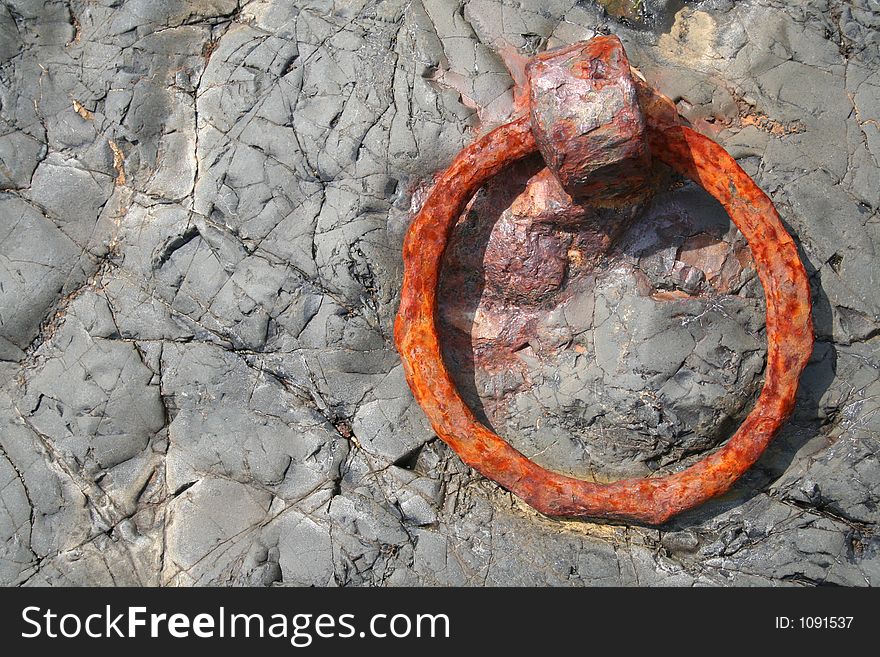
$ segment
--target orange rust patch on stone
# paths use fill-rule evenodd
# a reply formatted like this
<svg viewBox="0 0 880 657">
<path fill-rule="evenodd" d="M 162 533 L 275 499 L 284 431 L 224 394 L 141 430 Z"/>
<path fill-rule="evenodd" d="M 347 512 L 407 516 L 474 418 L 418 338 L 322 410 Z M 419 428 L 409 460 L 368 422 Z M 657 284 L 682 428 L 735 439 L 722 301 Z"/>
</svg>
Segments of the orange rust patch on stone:
<svg viewBox="0 0 880 657">
<path fill-rule="evenodd" d="M 91 121 L 94 117 L 93 112 L 92 112 L 86 108 L 76 100 L 73 100 L 73 108 L 83 119 Z"/>
<path fill-rule="evenodd" d="M 124 168 L 124 162 L 125 156 L 121 149 L 114 140 L 108 140 L 109 147 L 113 153 L 113 166 L 117 173 L 115 181 L 115 185 L 125 185 L 127 180 Z"/>
<path fill-rule="evenodd" d="M 677 259 L 686 265 L 696 268 L 703 272 L 708 283 L 713 287 L 715 291 L 723 294 L 731 292 L 739 281 L 741 273 L 746 269 L 754 268 L 748 248 L 743 245 L 733 244 L 704 233 L 691 236 L 680 248 Z"/>
<path fill-rule="evenodd" d="M 753 126 L 764 132 L 768 133 L 776 137 L 782 137 L 791 134 L 798 134 L 805 131 L 805 126 L 800 121 L 796 121 L 785 123 L 772 119 L 766 115 L 751 113 L 745 113 L 740 116 L 740 121 L 743 126 Z"/>
</svg>

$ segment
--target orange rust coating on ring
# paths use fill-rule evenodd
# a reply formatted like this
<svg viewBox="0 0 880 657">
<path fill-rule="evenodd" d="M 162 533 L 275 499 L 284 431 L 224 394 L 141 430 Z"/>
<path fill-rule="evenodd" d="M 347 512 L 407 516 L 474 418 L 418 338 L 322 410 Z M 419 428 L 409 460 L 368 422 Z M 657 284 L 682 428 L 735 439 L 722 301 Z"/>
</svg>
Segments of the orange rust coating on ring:
<svg viewBox="0 0 880 657">
<path fill-rule="evenodd" d="M 681 472 L 662 477 L 625 479 L 610 483 L 589 482 L 552 472 L 533 462 L 479 422 L 459 394 L 443 360 L 435 321 L 437 287 L 442 259 L 450 233 L 465 206 L 481 185 L 511 162 L 537 150 L 527 116 L 500 127 L 464 149 L 441 176 L 406 234 L 403 255 L 405 270 L 399 310 L 395 325 L 395 338 L 409 386 L 438 436 L 457 452 L 464 462 L 524 500 L 538 511 L 551 516 L 604 518 L 658 524 L 725 491 L 757 460 L 794 407 L 799 378 L 812 352 L 813 338 L 809 282 L 793 241 L 786 231 L 771 201 L 720 145 L 688 128 L 679 126 L 647 131 L 652 154 L 676 171 L 696 181 L 721 203 L 750 245 L 766 298 L 767 362 L 764 386 L 751 413 L 723 447 Z"/>
</svg>

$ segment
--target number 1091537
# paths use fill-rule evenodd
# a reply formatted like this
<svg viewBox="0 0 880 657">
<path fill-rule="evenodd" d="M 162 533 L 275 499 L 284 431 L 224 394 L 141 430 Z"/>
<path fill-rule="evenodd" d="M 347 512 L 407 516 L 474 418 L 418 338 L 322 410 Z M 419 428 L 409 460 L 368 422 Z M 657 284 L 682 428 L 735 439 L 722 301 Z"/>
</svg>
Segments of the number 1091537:
<svg viewBox="0 0 880 657">
<path fill-rule="evenodd" d="M 853 616 L 805 616 L 797 617 L 777 616 L 775 619 L 775 629 L 849 629 L 852 625 L 854 618 Z"/>
</svg>

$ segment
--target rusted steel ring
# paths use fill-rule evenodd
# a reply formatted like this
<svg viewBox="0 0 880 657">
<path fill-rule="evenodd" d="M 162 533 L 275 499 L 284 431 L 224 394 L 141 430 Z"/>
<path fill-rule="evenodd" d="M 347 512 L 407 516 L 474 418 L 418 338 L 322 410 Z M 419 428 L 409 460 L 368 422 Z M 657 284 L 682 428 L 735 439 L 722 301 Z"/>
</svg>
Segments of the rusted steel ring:
<svg viewBox="0 0 880 657">
<path fill-rule="evenodd" d="M 795 246 L 770 200 L 720 145 L 683 125 L 661 128 L 648 126 L 646 135 L 652 155 L 675 171 L 695 181 L 721 203 L 750 246 L 766 299 L 767 363 L 764 386 L 750 414 L 722 448 L 682 471 L 664 477 L 624 479 L 611 483 L 588 482 L 556 473 L 539 466 L 479 422 L 459 394 L 443 360 L 436 324 L 437 288 L 443 255 L 452 229 L 468 202 L 481 186 L 507 165 L 538 150 L 528 114 L 494 130 L 461 151 L 439 179 L 407 231 L 403 252 L 405 271 L 394 335 L 408 384 L 438 436 L 457 452 L 464 462 L 546 515 L 616 519 L 658 524 L 725 491 L 757 460 L 794 407 L 799 378 L 810 356 L 813 344 L 809 283 Z"/>
</svg>

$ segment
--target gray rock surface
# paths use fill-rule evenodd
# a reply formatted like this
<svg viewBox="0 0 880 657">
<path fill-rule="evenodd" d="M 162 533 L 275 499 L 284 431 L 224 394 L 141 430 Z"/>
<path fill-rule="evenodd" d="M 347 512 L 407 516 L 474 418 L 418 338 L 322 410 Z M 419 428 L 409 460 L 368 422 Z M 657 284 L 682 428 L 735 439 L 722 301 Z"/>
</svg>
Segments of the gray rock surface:
<svg viewBox="0 0 880 657">
<path fill-rule="evenodd" d="M 880 584 L 880 411 L 880 5 L 873 0 L 646 2 L 621 19 L 594 2 L 481 0 L 296 1 L 260 0 L 10 1 L 0 6 L 0 583 L 14 585 L 690 585 Z M 391 335 L 402 273 L 402 236 L 432 176 L 478 133 L 509 117 L 514 86 L 501 55 L 527 54 L 606 32 L 620 35 L 633 62 L 695 126 L 723 144 L 774 201 L 798 242 L 812 282 L 817 342 L 794 416 L 757 465 L 727 494 L 659 528 L 548 519 L 467 468 L 432 432 L 406 386 Z M 549 467 L 597 479 L 675 471 L 721 443 L 747 412 L 761 383 L 765 352 L 763 300 L 740 236 L 716 205 L 694 186 L 672 184 L 635 222 L 598 268 L 569 277 L 560 295 L 532 307 L 510 304 L 510 318 L 530 312 L 529 339 L 512 349 L 493 344 L 475 356 L 477 319 L 450 324 L 448 358 L 474 408 L 517 447 Z"/>
</svg>

